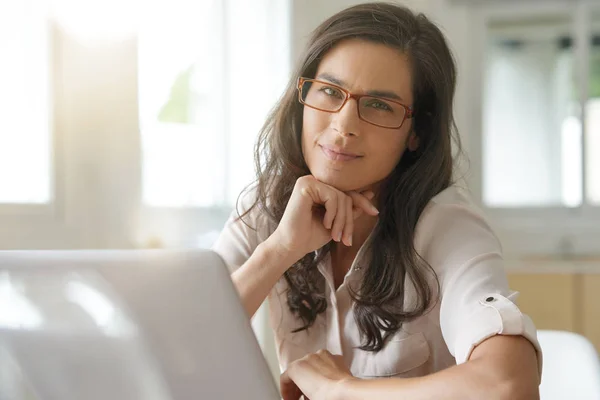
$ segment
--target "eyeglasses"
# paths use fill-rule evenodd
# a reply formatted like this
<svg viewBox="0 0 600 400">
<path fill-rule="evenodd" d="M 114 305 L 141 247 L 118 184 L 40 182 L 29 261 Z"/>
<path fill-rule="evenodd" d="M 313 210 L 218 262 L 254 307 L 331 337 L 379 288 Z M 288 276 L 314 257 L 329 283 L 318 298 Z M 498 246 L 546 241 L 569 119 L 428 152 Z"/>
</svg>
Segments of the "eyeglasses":
<svg viewBox="0 0 600 400">
<path fill-rule="evenodd" d="M 298 82 L 299 102 L 311 108 L 322 111 L 332 113 L 338 112 L 342 109 L 349 99 L 354 98 L 358 105 L 358 117 L 362 120 L 379 127 L 396 129 L 401 127 L 406 119 L 412 118 L 414 112 L 412 108 L 395 101 L 383 98 L 366 95 L 360 95 L 352 94 L 348 91 L 336 85 L 326 82 L 307 78 L 299 77 Z"/>
</svg>

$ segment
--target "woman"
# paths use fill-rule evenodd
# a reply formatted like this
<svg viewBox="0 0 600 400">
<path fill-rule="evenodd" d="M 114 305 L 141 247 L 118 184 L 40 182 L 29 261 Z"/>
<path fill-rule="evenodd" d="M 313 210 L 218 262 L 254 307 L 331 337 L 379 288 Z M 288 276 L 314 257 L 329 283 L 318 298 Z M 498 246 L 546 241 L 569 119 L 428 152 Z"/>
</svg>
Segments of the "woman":
<svg viewBox="0 0 600 400">
<path fill-rule="evenodd" d="M 453 180 L 452 138 L 455 133 L 452 107 L 456 76 L 454 61 L 440 30 L 425 17 L 393 4 L 371 3 L 348 8 L 318 26 L 286 91 L 261 132 L 256 153 L 258 176 L 256 187 L 243 196 L 241 215 L 234 213 L 214 247 L 231 267 L 233 280 L 249 315 L 253 315 L 267 296 L 282 371 L 282 393 L 286 399 L 298 399 L 301 393 L 313 400 L 342 398 L 481 399 L 529 399 L 538 396 L 541 355 L 533 323 L 517 309 L 504 272 L 500 245 L 484 219 Z"/>
</svg>

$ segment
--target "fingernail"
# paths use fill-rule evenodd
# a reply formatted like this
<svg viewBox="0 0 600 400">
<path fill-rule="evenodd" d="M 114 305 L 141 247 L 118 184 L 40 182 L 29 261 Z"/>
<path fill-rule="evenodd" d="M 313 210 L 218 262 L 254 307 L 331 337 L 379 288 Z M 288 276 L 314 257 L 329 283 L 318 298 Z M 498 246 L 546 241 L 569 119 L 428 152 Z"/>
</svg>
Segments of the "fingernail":
<svg viewBox="0 0 600 400">
<path fill-rule="evenodd" d="M 371 205 L 372 210 L 378 214 L 379 214 L 379 210 L 373 205 Z"/>
<path fill-rule="evenodd" d="M 340 242 L 342 237 L 342 233 L 339 233 L 337 236 L 337 242 Z"/>
<path fill-rule="evenodd" d="M 349 246 L 352 246 L 352 236 L 350 236 L 348 240 L 349 244 Z"/>
</svg>

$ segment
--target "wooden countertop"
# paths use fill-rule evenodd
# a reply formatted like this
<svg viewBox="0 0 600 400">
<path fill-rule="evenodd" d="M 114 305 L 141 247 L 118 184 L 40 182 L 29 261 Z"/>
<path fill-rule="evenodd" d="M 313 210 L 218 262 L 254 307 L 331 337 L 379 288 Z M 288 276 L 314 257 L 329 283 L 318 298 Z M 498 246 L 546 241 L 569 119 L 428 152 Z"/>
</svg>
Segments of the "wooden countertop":
<svg viewBox="0 0 600 400">
<path fill-rule="evenodd" d="M 549 273 L 558 274 L 562 273 L 569 274 L 600 274 L 600 255 L 592 255 L 590 256 L 580 256 L 565 258 L 561 258 L 550 256 L 529 256 L 517 258 L 505 257 L 505 263 L 507 272 L 512 273 Z"/>
</svg>

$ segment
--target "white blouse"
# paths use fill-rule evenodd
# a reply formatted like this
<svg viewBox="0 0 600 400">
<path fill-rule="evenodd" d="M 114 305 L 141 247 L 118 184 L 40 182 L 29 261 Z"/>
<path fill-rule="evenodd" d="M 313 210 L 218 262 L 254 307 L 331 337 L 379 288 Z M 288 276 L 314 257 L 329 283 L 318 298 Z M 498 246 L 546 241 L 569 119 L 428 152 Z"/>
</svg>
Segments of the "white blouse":
<svg viewBox="0 0 600 400">
<path fill-rule="evenodd" d="M 537 349 L 539 369 L 541 375 L 542 355 L 533 321 L 526 315 L 522 314 L 514 302 L 519 292 L 510 291 L 503 265 L 501 245 L 480 212 L 471 202 L 465 190 L 454 185 L 432 198 L 417 222 L 415 234 L 415 248 L 419 255 L 431 265 L 439 280 L 441 292 L 431 276 L 430 283 L 437 302 L 435 306 L 423 316 L 407 323 L 390 339 L 382 350 L 376 353 L 360 350 L 360 336 L 354 317 L 352 300 L 347 287 L 360 279 L 364 267 L 358 264 L 361 248 L 342 284 L 335 290 L 330 257 L 326 257 L 317 267 L 326 280 L 327 308 L 307 331 L 291 332 L 304 324 L 289 311 L 287 301 L 287 282 L 282 277 L 268 295 L 271 327 L 274 331 L 281 371 L 293 361 L 320 349 L 326 349 L 335 354 L 342 355 L 354 376 L 365 378 L 394 376 L 401 377 L 424 376 L 467 361 L 474 348 L 489 337 L 499 334 L 525 336 Z M 252 229 L 237 219 L 237 211 L 233 212 L 213 249 L 222 256 L 232 272 L 242 265 L 262 241 L 266 240 L 276 227 L 256 208 L 245 219 Z M 416 292 L 409 279 L 406 279 L 404 305 L 410 309 L 415 300 Z M 250 206 L 250 196 L 246 196 L 241 208 Z"/>
</svg>

